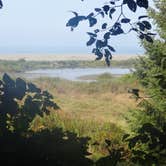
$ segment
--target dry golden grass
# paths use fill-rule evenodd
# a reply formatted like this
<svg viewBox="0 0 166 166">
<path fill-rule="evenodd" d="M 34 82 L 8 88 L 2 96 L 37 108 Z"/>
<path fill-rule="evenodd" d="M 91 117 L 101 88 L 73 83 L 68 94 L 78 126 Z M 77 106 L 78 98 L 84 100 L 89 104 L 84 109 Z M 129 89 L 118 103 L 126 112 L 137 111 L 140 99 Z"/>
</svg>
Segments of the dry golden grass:
<svg viewBox="0 0 166 166">
<path fill-rule="evenodd" d="M 136 101 L 130 98 L 131 95 L 127 93 L 127 87 L 132 87 L 135 82 L 133 82 L 130 84 L 127 82 L 121 83 L 116 80 L 115 81 L 111 80 L 99 81 L 95 83 L 78 83 L 62 80 L 57 80 L 44 79 L 39 81 L 38 83 L 41 88 L 48 89 L 55 97 L 55 101 L 65 113 L 69 114 L 76 118 L 85 120 L 90 120 L 115 123 L 116 125 L 120 126 L 125 129 L 127 129 L 128 125 L 126 121 L 126 117 L 129 110 L 136 109 Z M 127 84 L 128 86 L 124 85 Z M 116 78 L 119 79 L 121 78 Z"/>
<path fill-rule="evenodd" d="M 127 113 L 129 109 L 134 109 L 136 108 L 136 104 L 133 100 L 129 98 L 129 94 L 123 94 L 103 93 L 105 94 L 97 95 L 84 95 L 80 94 L 76 96 L 70 96 L 70 94 L 66 95 L 58 95 L 56 99 L 56 101 L 59 105 L 64 111 L 65 112 L 69 114 L 72 114 L 72 116 L 78 117 L 82 119 L 87 119 L 91 120 L 92 119 L 98 121 L 108 122 L 115 123 L 119 125 L 124 127 L 126 126 L 127 128 L 127 124 L 125 118 L 125 113 Z"/>
</svg>

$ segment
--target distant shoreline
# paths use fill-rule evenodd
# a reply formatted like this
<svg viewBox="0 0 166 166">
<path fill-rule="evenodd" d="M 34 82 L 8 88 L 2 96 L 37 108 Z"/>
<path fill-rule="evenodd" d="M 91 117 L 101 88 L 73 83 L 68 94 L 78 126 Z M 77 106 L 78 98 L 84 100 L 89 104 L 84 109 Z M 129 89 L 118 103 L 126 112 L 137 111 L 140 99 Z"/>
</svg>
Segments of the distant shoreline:
<svg viewBox="0 0 166 166">
<path fill-rule="evenodd" d="M 16 61 L 22 59 L 26 60 L 27 61 L 67 61 L 72 60 L 87 61 L 91 61 L 95 60 L 96 56 L 92 54 L 78 54 L 70 55 L 72 54 L 67 55 L 49 54 L 4 54 L 0 55 L 0 60 L 5 60 Z M 113 60 L 118 60 L 116 61 L 124 60 L 133 59 L 138 57 L 138 55 L 128 55 L 124 54 L 126 55 L 113 55 Z"/>
</svg>

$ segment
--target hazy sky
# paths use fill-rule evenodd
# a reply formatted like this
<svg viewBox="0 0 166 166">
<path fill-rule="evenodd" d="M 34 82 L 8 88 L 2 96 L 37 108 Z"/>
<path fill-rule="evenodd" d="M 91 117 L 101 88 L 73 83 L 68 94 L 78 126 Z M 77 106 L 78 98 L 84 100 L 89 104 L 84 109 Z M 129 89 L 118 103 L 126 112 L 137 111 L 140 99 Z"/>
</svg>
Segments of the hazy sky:
<svg viewBox="0 0 166 166">
<path fill-rule="evenodd" d="M 2 10 L 0 10 L 0 53 L 6 52 L 7 53 L 18 53 L 25 52 L 52 53 L 90 53 L 92 48 L 86 47 L 86 43 L 89 38 L 86 32 L 90 30 L 87 22 L 81 23 L 79 27 L 73 32 L 69 31 L 71 30 L 65 26 L 68 19 L 72 17 L 72 13 L 68 12 L 70 10 L 78 11 L 81 14 L 85 14 L 89 13 L 96 7 L 101 7 L 105 1 L 97 0 L 86 0 L 83 2 L 80 0 L 11 0 L 4 0 L 4 6 Z M 117 49 L 117 53 L 124 54 L 128 53 L 131 54 L 139 54 L 143 52 L 143 50 L 139 45 L 139 41 L 134 33 L 126 36 L 123 35 L 117 38 L 113 38 L 113 45 Z M 139 10 L 136 16 L 143 14 L 144 10 Z M 131 12 L 125 13 L 130 16 L 133 14 Z"/>
</svg>

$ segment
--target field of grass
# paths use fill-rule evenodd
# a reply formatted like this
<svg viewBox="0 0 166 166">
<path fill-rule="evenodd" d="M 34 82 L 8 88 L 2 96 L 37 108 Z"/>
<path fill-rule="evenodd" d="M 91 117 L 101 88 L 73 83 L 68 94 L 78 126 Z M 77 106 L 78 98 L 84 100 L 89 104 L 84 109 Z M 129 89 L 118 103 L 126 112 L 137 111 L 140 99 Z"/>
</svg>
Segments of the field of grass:
<svg viewBox="0 0 166 166">
<path fill-rule="evenodd" d="M 97 82 L 86 83 L 76 82 L 69 81 L 65 80 L 46 78 L 40 78 L 35 82 L 42 88 L 47 89 L 55 96 L 55 100 L 61 108 L 61 109 L 67 113 L 72 114 L 72 116 L 78 117 L 82 119 L 91 119 L 99 121 L 109 122 L 116 123 L 116 125 L 127 126 L 125 118 L 125 114 L 129 109 L 133 109 L 137 106 L 134 100 L 130 98 L 131 94 L 128 94 L 127 90 L 138 86 L 136 81 L 132 80 L 132 78 L 127 78 L 127 76 L 120 78 L 115 78 L 107 74 L 103 74 L 98 78 Z"/>
<path fill-rule="evenodd" d="M 126 142 L 122 140 L 123 136 L 127 133 L 132 133 L 129 121 L 133 119 L 131 112 L 137 110 L 137 103 L 128 92 L 128 90 L 136 87 L 140 89 L 142 88 L 138 83 L 136 79 L 132 74 L 119 77 L 114 77 L 109 74 L 103 74 L 96 77 L 96 81 L 92 82 L 81 82 L 65 80 L 58 78 L 44 78 L 33 79 L 34 86 L 27 83 L 31 80 L 26 80 L 26 88 L 30 88 L 25 93 L 22 99 L 16 97 L 13 101 L 18 103 L 18 108 L 23 114 L 17 113 L 18 117 L 12 119 L 10 123 L 8 123 L 10 132 L 14 132 L 15 131 L 21 134 L 21 139 L 24 135 L 24 140 L 29 139 L 34 142 L 37 148 L 43 147 L 43 153 L 46 153 L 50 158 L 52 154 L 56 159 L 56 154 L 60 152 L 60 156 L 63 156 L 63 151 L 70 150 L 70 155 L 74 157 L 77 153 L 82 155 L 92 162 L 98 163 L 101 159 L 105 159 L 115 152 L 122 151 L 122 158 L 127 162 L 129 161 L 131 152 L 128 147 Z M 24 91 L 25 82 L 18 79 L 16 81 L 12 80 L 6 75 L 3 80 L 7 87 L 16 89 L 12 92 L 16 93 L 17 89 L 19 95 L 21 89 Z M 24 110 L 28 116 L 28 111 L 33 114 L 33 118 L 31 118 L 27 125 L 23 123 L 29 118 L 24 115 Z M 50 111 L 50 115 L 43 112 L 39 116 L 38 111 L 43 109 L 43 108 Z M 53 101 L 56 103 L 58 109 L 53 107 L 49 103 Z M 88 154 L 85 156 L 82 150 L 81 151 L 83 145 Z M 53 98 L 48 97 L 50 96 L 46 91 L 50 92 L 53 96 Z M 18 141 L 18 146 L 22 147 L 21 143 Z M 46 147 L 51 147 L 52 150 L 49 148 L 47 153 Z M 25 131 L 23 125 L 28 127 Z M 4 107 L 8 107 L 7 106 L 4 102 Z M 87 141 L 80 142 L 82 139 Z M 14 134 L 12 138 L 16 139 Z M 43 107 L 46 103 L 47 107 Z M 7 101 L 9 96 L 6 96 Z M 17 88 L 18 85 L 20 89 Z M 23 131 L 21 130 L 23 126 Z"/>
<path fill-rule="evenodd" d="M 58 114 L 52 111 L 51 115 L 42 117 L 37 116 L 33 122 L 31 128 L 35 131 L 46 129 L 62 128 L 64 132 L 69 131 L 75 133 L 80 137 L 90 137 L 89 146 L 89 151 L 93 154 L 90 156 L 94 161 L 104 156 L 108 155 L 108 151 L 106 149 L 105 139 L 111 140 L 114 145 L 127 147 L 122 142 L 122 137 L 126 132 L 129 133 L 130 129 L 128 121 L 130 118 L 130 111 L 136 109 L 137 107 L 136 101 L 129 97 L 132 95 L 127 93 L 128 89 L 140 86 L 139 85 L 133 76 L 129 75 L 117 78 L 113 77 L 108 74 L 104 74 L 99 76 L 96 82 L 87 83 L 85 82 L 74 82 L 65 80 L 48 78 L 41 78 L 36 80 L 35 83 L 42 89 L 46 89 L 54 95 L 54 101 L 60 106 L 61 110 Z M 99 145 L 94 145 L 95 141 L 99 143 Z"/>
</svg>

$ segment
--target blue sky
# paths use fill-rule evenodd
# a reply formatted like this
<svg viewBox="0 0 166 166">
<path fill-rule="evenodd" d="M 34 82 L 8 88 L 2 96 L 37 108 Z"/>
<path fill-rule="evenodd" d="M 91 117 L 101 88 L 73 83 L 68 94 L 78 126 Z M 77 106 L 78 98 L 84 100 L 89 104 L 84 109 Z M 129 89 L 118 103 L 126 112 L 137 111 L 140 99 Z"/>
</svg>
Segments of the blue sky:
<svg viewBox="0 0 166 166">
<path fill-rule="evenodd" d="M 64 54 L 81 53 L 90 53 L 92 48 L 86 47 L 86 43 L 88 39 L 88 35 L 85 33 L 90 30 L 87 23 L 83 23 L 73 32 L 69 31 L 71 30 L 65 26 L 68 19 L 72 17 L 72 13 L 68 12 L 70 10 L 77 11 L 81 14 L 85 14 L 89 13 L 96 7 L 101 7 L 105 1 L 97 0 L 86 0 L 83 2 L 80 0 L 11 0 L 4 0 L 4 6 L 0 13 L 0 53 L 60 53 Z M 124 35 L 113 39 L 113 46 L 115 46 L 117 53 L 124 54 L 139 54 L 143 53 L 143 49 L 139 46 L 139 41 L 134 33 L 129 35 L 125 36 Z M 138 10 L 136 17 L 140 14 L 144 14 L 144 10 Z M 132 13 L 125 13 L 131 17 Z M 133 15 L 132 18 L 136 18 Z"/>
</svg>

